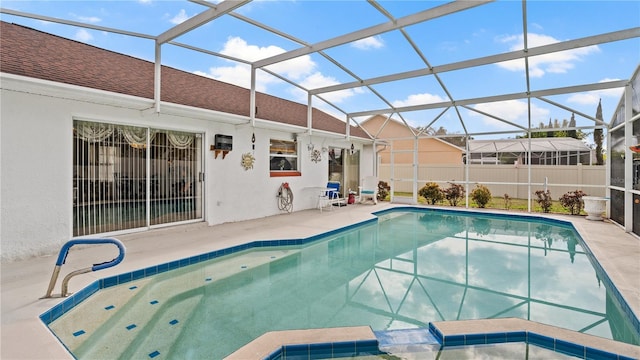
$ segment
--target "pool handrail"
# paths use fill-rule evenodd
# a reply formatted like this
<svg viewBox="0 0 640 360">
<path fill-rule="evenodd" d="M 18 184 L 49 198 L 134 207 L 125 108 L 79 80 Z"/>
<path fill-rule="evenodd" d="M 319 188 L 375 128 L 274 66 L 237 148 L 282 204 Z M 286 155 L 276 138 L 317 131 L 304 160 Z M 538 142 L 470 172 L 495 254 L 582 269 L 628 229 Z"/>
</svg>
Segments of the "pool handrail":
<svg viewBox="0 0 640 360">
<path fill-rule="evenodd" d="M 124 259 L 126 250 L 124 244 L 119 240 L 115 238 L 79 238 L 70 240 L 63 245 L 59 253 L 50 281 L 46 294 L 41 298 L 51 298 L 53 289 L 57 280 L 61 267 L 65 262 L 70 248 L 75 245 L 86 244 L 90 245 L 101 244 L 113 244 L 118 247 L 119 253 L 117 257 L 109 261 L 101 263 L 94 264 L 90 267 L 85 268 L 73 271 L 66 275 L 62 282 L 60 297 L 66 297 L 68 290 L 68 281 L 74 276 L 92 271 L 102 270 L 117 265 Z"/>
</svg>

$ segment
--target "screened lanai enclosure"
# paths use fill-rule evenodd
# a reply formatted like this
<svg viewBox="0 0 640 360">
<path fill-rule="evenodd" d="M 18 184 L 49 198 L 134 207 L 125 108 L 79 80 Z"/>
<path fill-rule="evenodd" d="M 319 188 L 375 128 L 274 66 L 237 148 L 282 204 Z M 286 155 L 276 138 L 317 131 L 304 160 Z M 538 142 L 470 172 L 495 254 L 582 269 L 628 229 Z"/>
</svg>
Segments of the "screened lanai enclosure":
<svg viewBox="0 0 640 360">
<path fill-rule="evenodd" d="M 81 30 L 88 34 L 84 41 L 109 49 L 235 84 L 251 90 L 251 105 L 248 110 L 253 123 L 260 115 L 254 101 L 257 91 L 316 107 L 346 122 L 346 142 L 351 142 L 347 124 L 363 127 L 370 136 L 369 151 L 359 152 L 360 169 L 368 169 L 391 186 L 391 201 L 416 203 L 418 189 L 430 180 L 445 187 L 452 182 L 464 185 L 467 193 L 477 184 L 487 185 L 494 195 L 528 199 L 529 211 L 536 211 L 531 195 L 538 189 L 549 189 L 555 200 L 568 191 L 581 190 L 590 195 L 608 197 L 608 215 L 629 232 L 640 234 L 640 155 L 631 149 L 640 143 L 640 81 L 638 71 L 640 48 L 640 3 L 625 1 L 302 1 L 196 1 L 163 3 L 163 11 L 128 2 L 130 21 L 122 23 L 105 14 L 95 22 L 99 8 L 109 9 L 109 2 L 92 2 L 96 9 L 84 9 L 86 17 L 57 11 L 52 3 L 34 5 L 3 1 L 2 19 L 69 37 Z M 202 200 L 198 183 L 201 167 L 198 134 L 176 134 L 147 127 L 141 130 L 147 136 L 132 144 L 126 128 L 118 128 L 101 140 L 74 133 L 74 207 L 105 211 L 143 223 L 199 218 Z M 433 153 L 434 162 L 422 162 L 419 154 L 438 151 L 427 140 L 436 138 L 450 144 L 449 156 Z M 156 66 L 154 111 L 161 113 L 160 66 Z M 377 129 L 360 126 L 374 115 L 387 119 Z M 108 200 L 91 196 L 94 186 L 108 186 Z M 81 215 L 74 227 L 79 230 L 99 225 Z M 295 131 L 311 136 L 314 118 L 309 110 L 306 127 Z M 384 133 L 392 120 L 405 128 L 390 135 Z M 122 209 L 136 203 L 144 195 L 143 207 Z M 112 176 L 104 176 L 106 166 L 115 169 Z M 187 145 L 174 137 L 195 139 Z M 105 201 L 116 206 L 102 209 Z M 188 174 L 183 180 L 179 166 Z M 382 151 L 391 155 L 382 161 Z M 266 9 L 280 12 L 276 17 Z"/>
<path fill-rule="evenodd" d="M 573 138 L 561 138 L 552 137 L 548 138 L 476 140 L 469 140 L 469 152 L 468 158 L 471 164 L 508 164 L 521 165 L 530 163 L 534 165 L 573 165 L 584 164 L 591 165 L 595 164 L 594 150 L 581 140 Z"/>
</svg>

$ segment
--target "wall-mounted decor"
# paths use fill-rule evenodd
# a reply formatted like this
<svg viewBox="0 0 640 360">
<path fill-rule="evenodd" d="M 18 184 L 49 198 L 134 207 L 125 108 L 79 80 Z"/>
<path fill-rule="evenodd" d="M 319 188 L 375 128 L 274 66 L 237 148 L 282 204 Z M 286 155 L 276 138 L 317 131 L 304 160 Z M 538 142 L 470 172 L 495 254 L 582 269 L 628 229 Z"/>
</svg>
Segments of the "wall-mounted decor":
<svg viewBox="0 0 640 360">
<path fill-rule="evenodd" d="M 252 169 L 255 161 L 255 158 L 252 153 L 248 152 L 242 155 L 241 166 L 246 170 Z"/>
<path fill-rule="evenodd" d="M 320 162 L 321 160 L 322 159 L 320 150 L 314 149 L 311 153 L 311 161 L 315 162 L 316 163 Z"/>
</svg>

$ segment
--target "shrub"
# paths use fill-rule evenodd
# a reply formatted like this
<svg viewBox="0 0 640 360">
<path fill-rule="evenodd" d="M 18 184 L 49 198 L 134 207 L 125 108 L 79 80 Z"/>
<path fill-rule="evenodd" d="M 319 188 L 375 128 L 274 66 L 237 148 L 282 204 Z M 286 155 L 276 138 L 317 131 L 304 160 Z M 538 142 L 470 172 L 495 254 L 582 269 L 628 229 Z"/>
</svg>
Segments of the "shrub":
<svg viewBox="0 0 640 360">
<path fill-rule="evenodd" d="M 582 210 L 584 205 L 582 197 L 587 195 L 582 191 L 578 190 L 568 192 L 562 196 L 559 200 L 561 204 L 565 209 L 569 210 L 572 215 L 578 215 Z"/>
<path fill-rule="evenodd" d="M 506 193 L 503 195 L 504 205 L 505 209 L 508 210 L 511 208 L 511 200 L 510 196 Z"/>
<path fill-rule="evenodd" d="M 464 196 L 465 189 L 463 185 L 453 183 L 449 183 L 450 185 L 448 188 L 443 190 L 444 197 L 448 202 L 452 206 L 457 206 Z"/>
<path fill-rule="evenodd" d="M 387 182 L 383 181 L 379 181 L 378 186 L 377 200 L 382 201 L 386 200 L 387 196 L 389 195 L 390 187 Z"/>
<path fill-rule="evenodd" d="M 479 208 L 485 208 L 487 204 L 488 204 L 492 197 L 490 190 L 485 186 L 478 183 L 470 194 L 473 201 Z"/>
<path fill-rule="evenodd" d="M 535 200 L 541 207 L 544 213 L 549 213 L 552 205 L 552 200 L 551 195 L 549 190 L 539 190 L 534 193 L 538 197 Z"/>
<path fill-rule="evenodd" d="M 426 199 L 429 204 L 433 205 L 440 201 L 444 200 L 444 194 L 437 183 L 433 182 L 429 182 L 424 186 L 418 190 L 418 194 Z"/>
</svg>

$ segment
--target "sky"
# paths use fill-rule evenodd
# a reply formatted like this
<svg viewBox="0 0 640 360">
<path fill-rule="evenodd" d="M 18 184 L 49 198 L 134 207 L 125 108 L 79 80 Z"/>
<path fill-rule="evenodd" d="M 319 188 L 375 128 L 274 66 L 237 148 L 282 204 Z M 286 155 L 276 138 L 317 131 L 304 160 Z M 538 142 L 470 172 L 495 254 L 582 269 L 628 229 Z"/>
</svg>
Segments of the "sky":
<svg viewBox="0 0 640 360">
<path fill-rule="evenodd" d="M 522 19 L 526 16 L 528 48 L 591 36 L 640 26 L 640 1 L 527 1 L 525 16 L 521 1 L 507 0 L 480 6 L 406 27 L 405 32 L 393 31 L 326 49 L 323 55 L 314 53 L 269 66 L 269 70 L 307 89 L 311 89 L 443 65 L 523 49 L 525 39 Z M 231 60 L 255 61 L 387 22 L 388 17 L 364 0 L 255 0 L 234 11 L 238 16 L 223 16 L 173 40 L 223 56 L 216 56 L 168 44 L 162 46 L 162 64 L 249 88 L 250 68 L 246 63 Z M 386 109 L 392 106 L 407 106 L 524 92 L 528 90 L 524 60 L 514 60 L 404 80 L 322 94 L 333 106 L 315 98 L 312 104 L 344 120 L 347 113 Z M 156 36 L 209 8 L 200 4 L 184 1 L 145 0 L 95 1 L 20 1 L 2 0 L 2 8 L 142 34 Z M 630 78 L 640 63 L 640 38 L 635 38 L 529 58 L 529 89 L 533 91 Z M 451 133 L 519 130 L 513 124 L 528 126 L 529 108 L 526 99 L 500 102 L 491 102 L 453 108 L 406 112 L 392 115 L 414 126 L 423 126 L 444 127 Z M 153 61 L 154 45 L 152 40 L 97 30 L 76 27 L 1 13 L 0 18 L 102 48 Z M 531 100 L 531 126 L 571 118 L 573 112 L 551 104 L 556 103 L 593 117 L 601 100 L 605 122 L 610 122 L 624 89 L 616 89 L 551 96 L 544 98 L 551 101 Z M 301 103 L 307 103 L 306 92 L 263 71 L 257 71 L 256 87 L 258 91 Z M 387 13 L 397 19 L 445 4 L 439 1 L 395 1 L 377 1 Z M 242 18 L 250 18 L 282 33 L 278 35 L 245 22 Z M 593 121 L 577 115 L 577 126 L 592 126 Z M 512 137 L 517 134 L 505 134 L 497 137 Z"/>
</svg>

